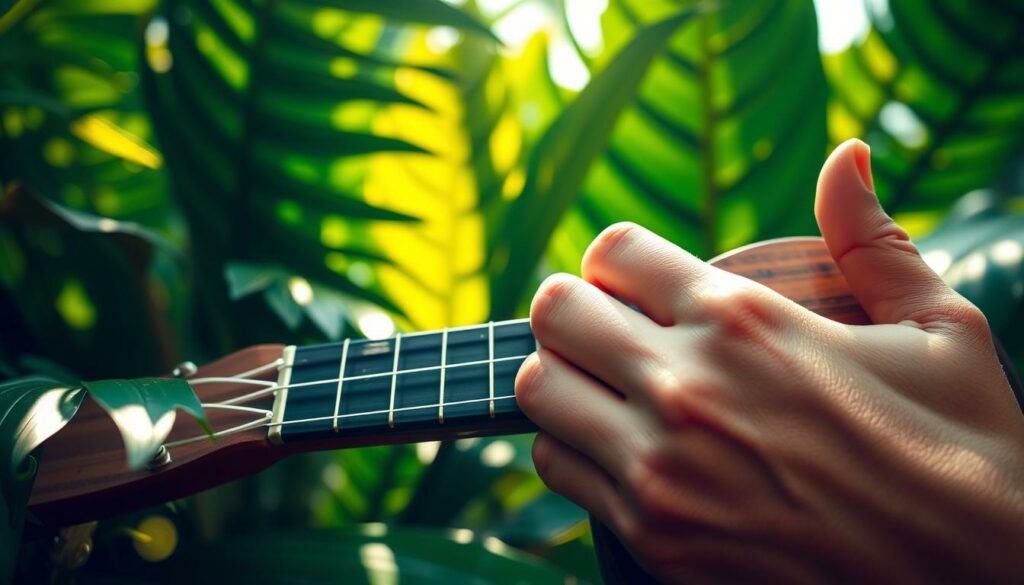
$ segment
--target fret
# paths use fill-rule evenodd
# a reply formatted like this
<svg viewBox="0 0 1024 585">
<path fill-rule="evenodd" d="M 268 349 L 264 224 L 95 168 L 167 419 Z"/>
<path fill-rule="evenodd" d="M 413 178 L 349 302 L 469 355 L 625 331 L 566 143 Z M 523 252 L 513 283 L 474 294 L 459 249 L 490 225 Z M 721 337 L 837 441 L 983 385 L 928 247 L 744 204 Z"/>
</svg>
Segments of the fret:
<svg viewBox="0 0 1024 585">
<path fill-rule="evenodd" d="M 445 411 L 446 419 L 456 418 L 464 420 L 469 417 L 487 417 L 489 410 L 489 390 L 488 385 L 490 366 L 490 354 L 488 341 L 490 328 L 486 325 L 449 331 L 446 360 Z"/>
<path fill-rule="evenodd" d="M 338 432 L 338 420 L 343 384 L 345 380 L 345 375 L 346 364 L 350 340 L 346 338 L 343 342 L 342 352 L 339 370 L 337 389 L 334 411 L 334 418 L 332 423 L 333 431 Z"/>
<path fill-rule="evenodd" d="M 488 327 L 488 355 L 489 377 L 489 417 L 493 419 L 495 416 L 495 408 L 494 399 L 495 395 L 494 368 L 494 322 L 489 320 Z"/>
<path fill-rule="evenodd" d="M 442 332 L 440 367 L 440 379 L 438 405 L 438 424 L 444 424 L 444 407 L 445 375 L 447 354 L 448 328 L 444 328 Z"/>
<path fill-rule="evenodd" d="M 401 347 L 395 395 L 395 413 L 394 420 L 395 428 L 406 430 L 423 426 L 437 426 L 438 391 L 441 380 L 440 365 L 443 351 L 442 347 L 443 333 L 435 332 L 427 335 L 410 336 L 402 335 Z"/>
<path fill-rule="evenodd" d="M 338 405 L 338 433 L 356 432 L 369 427 L 379 427 L 386 424 L 390 384 L 393 368 L 394 340 L 353 340 L 349 344 L 344 375 L 344 391 Z M 384 410 L 384 414 L 369 414 L 358 416 L 350 415 L 361 413 L 370 413 Z M 301 389 L 293 389 L 292 392 L 301 392 Z"/>
<path fill-rule="evenodd" d="M 308 436 L 321 432 L 333 433 L 334 406 L 337 392 L 338 365 L 341 357 L 342 344 L 323 344 L 296 348 L 288 381 L 289 385 L 284 406 L 283 420 L 302 420 L 324 417 L 325 421 L 309 422 L 281 426 L 281 438 L 285 443 L 295 436 Z"/>
<path fill-rule="evenodd" d="M 520 413 L 514 397 L 514 386 L 516 375 L 526 357 L 536 349 L 536 341 L 527 321 L 495 324 L 493 361 L 494 375 L 495 418 Z"/>
<path fill-rule="evenodd" d="M 401 335 L 400 333 L 395 336 L 395 343 L 392 378 L 390 392 L 388 420 L 388 426 L 394 429 L 394 417 L 395 395 L 398 380 L 400 347 L 401 341 Z"/>
</svg>

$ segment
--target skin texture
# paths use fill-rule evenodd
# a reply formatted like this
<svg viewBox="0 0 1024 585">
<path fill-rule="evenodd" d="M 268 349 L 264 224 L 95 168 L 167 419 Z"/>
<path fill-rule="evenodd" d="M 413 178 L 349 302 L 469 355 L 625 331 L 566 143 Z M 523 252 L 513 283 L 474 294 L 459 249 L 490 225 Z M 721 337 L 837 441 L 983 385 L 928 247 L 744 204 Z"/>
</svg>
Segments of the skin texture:
<svg viewBox="0 0 1024 585">
<path fill-rule="evenodd" d="M 832 322 L 751 281 L 716 269 L 639 226 L 619 223 L 605 230 L 587 249 L 580 278 L 561 274 L 546 279 L 533 300 L 530 320 L 541 347 L 521 369 L 515 387 L 520 407 L 540 427 L 532 457 L 545 484 L 587 509 L 609 526 L 646 569 L 665 582 L 760 580 L 811 582 L 845 580 L 894 582 L 1007 580 L 1024 575 L 1024 422 L 996 356 L 989 327 L 982 313 L 929 270 L 904 231 L 883 212 L 873 192 L 868 146 L 849 140 L 835 150 L 820 173 L 815 211 L 823 237 L 854 292 L 876 325 L 850 326 Z"/>
</svg>

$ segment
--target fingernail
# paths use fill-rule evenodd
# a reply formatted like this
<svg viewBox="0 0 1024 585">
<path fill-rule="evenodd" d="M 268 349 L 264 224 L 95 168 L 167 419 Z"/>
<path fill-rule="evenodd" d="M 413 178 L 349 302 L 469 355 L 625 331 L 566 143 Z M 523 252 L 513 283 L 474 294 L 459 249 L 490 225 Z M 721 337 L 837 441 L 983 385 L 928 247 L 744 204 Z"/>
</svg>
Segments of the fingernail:
<svg viewBox="0 0 1024 585">
<path fill-rule="evenodd" d="M 871 159 L 870 146 L 858 139 L 855 144 L 855 162 L 865 188 L 870 191 L 874 192 L 873 178 L 871 172 Z"/>
</svg>

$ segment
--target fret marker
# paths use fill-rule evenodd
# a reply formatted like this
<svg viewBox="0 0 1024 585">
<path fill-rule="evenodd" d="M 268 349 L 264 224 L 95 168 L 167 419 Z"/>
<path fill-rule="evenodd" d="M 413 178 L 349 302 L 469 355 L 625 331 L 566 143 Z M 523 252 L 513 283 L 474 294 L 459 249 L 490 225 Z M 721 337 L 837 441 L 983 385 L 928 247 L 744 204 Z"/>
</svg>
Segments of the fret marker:
<svg viewBox="0 0 1024 585">
<path fill-rule="evenodd" d="M 390 392 L 390 400 L 388 414 L 388 425 L 390 428 L 394 428 L 394 417 L 395 395 L 397 383 L 399 360 L 399 355 L 401 339 L 401 333 L 397 333 L 395 339 L 395 344 L 393 365 L 392 380 Z"/>
<path fill-rule="evenodd" d="M 345 373 L 346 364 L 350 341 L 347 337 L 343 342 L 342 354 L 340 364 L 334 413 L 333 424 L 333 429 L 336 433 L 339 430 L 338 423 L 339 412 Z"/>
<path fill-rule="evenodd" d="M 492 420 L 495 416 L 494 385 L 494 321 L 488 321 L 488 346 L 489 356 L 488 360 L 489 366 L 489 415 Z"/>
<path fill-rule="evenodd" d="M 440 380 L 438 419 L 438 424 L 444 424 L 444 398 L 445 388 L 446 366 L 447 341 L 448 335 L 448 328 L 444 328 L 442 332 L 440 371 Z"/>
</svg>

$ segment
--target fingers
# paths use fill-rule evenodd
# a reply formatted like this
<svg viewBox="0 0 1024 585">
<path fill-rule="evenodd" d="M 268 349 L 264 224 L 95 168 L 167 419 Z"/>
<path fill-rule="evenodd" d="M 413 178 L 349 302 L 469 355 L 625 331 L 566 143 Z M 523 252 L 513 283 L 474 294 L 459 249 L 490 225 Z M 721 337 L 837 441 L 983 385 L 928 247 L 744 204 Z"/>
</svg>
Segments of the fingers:
<svg viewBox="0 0 1024 585">
<path fill-rule="evenodd" d="M 925 263 L 905 232 L 882 209 L 875 194 L 870 169 L 870 152 L 867 145 L 857 140 L 849 140 L 836 148 L 824 165 L 818 181 L 815 211 L 821 232 L 833 256 L 847 280 L 851 290 L 876 324 L 912 323 L 926 329 L 942 323 L 976 321 L 980 315 L 968 302 L 954 292 Z"/>
<path fill-rule="evenodd" d="M 613 481 L 606 472 L 583 454 L 548 434 L 540 431 L 535 440 L 533 450 L 533 458 L 538 474 L 548 487 L 589 511 L 605 524 L 612 527 L 619 526 L 626 511 L 626 502 L 620 497 Z"/>
<path fill-rule="evenodd" d="M 536 424 L 548 433 L 585 454 L 614 476 L 621 477 L 627 472 L 627 467 L 640 447 L 645 427 L 634 410 L 626 408 L 624 400 L 551 352 L 542 348 L 526 360 L 520 369 L 515 384 L 517 402 L 525 414 Z"/>
<path fill-rule="evenodd" d="M 531 304 L 531 326 L 540 346 L 554 352 L 622 393 L 631 393 L 643 388 L 658 371 L 658 354 L 652 344 L 661 328 L 646 317 L 626 306 L 589 283 L 573 276 L 557 274 L 545 280 Z"/>
<path fill-rule="evenodd" d="M 583 278 L 590 282 L 598 284 L 617 296 L 636 306 L 653 320 L 663 325 L 676 324 L 688 298 L 687 289 L 709 275 L 712 269 L 703 262 L 670 242 L 639 226 L 624 222 L 607 227 L 587 249 L 582 264 Z"/>
</svg>

